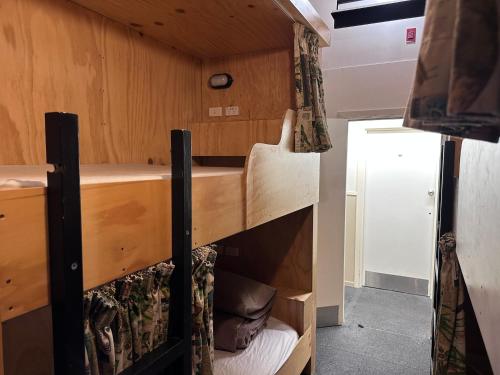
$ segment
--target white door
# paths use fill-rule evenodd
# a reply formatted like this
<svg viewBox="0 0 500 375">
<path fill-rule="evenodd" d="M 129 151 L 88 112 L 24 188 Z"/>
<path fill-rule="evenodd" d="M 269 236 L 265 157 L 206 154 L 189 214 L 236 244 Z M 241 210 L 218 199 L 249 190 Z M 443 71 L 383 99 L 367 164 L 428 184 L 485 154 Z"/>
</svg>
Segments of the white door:
<svg viewBox="0 0 500 375">
<path fill-rule="evenodd" d="M 366 149 L 366 172 L 364 234 L 364 267 L 365 285 L 387 289 L 418 294 L 428 295 L 433 264 L 433 257 L 435 238 L 436 191 L 439 172 L 440 150 L 440 135 L 422 132 L 386 131 L 368 130 Z"/>
</svg>

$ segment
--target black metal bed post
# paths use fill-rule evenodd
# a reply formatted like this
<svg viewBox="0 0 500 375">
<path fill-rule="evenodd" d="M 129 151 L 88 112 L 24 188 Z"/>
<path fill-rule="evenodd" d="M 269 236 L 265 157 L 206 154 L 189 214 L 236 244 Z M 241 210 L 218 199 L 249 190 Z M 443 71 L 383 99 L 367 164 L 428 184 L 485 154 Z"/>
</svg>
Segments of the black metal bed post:
<svg viewBox="0 0 500 375">
<path fill-rule="evenodd" d="M 47 201 L 49 245 L 50 291 L 52 311 L 54 370 L 55 375 L 84 374 L 85 364 L 85 356 L 83 326 L 83 285 L 80 186 L 78 130 L 78 117 L 73 113 L 45 113 L 46 154 L 47 162 L 55 167 L 55 171 L 47 173 Z"/>
<path fill-rule="evenodd" d="M 168 337 L 182 339 L 183 355 L 177 360 L 173 364 L 171 373 L 177 375 L 189 375 L 192 371 L 192 250 L 192 214 L 191 135 L 189 131 L 183 130 L 172 130 L 171 135 L 172 185 L 172 245 L 173 261 L 176 267 L 172 276 L 171 287 L 170 317 Z"/>
<path fill-rule="evenodd" d="M 444 141 L 441 147 L 441 173 L 439 186 L 438 205 L 438 217 L 437 240 L 444 234 L 453 230 L 454 197 L 455 193 L 454 181 L 455 155 L 455 141 Z M 438 243 L 436 243 L 435 260 L 435 264 L 433 308 L 432 336 L 431 345 L 431 354 L 434 360 L 434 353 L 436 329 L 438 308 L 440 303 L 440 285 L 441 255 Z"/>
</svg>

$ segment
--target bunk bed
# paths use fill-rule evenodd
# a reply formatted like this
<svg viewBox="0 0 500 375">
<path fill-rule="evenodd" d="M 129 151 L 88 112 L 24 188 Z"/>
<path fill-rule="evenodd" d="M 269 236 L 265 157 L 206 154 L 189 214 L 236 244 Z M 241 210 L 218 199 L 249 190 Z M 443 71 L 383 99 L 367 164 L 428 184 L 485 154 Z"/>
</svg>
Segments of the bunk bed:
<svg viewBox="0 0 500 375">
<path fill-rule="evenodd" d="M 12 86 L 13 96 L 0 97 L 0 110 L 7 108 L 5 127 L 10 144 L 0 152 L 0 320 L 2 326 L 52 305 L 53 317 L 79 308 L 81 293 L 170 258 L 177 264 L 172 292 L 174 330 L 169 333 L 171 342 L 125 374 L 156 372 L 175 362 L 179 373 L 187 373 L 191 355 L 187 344 L 190 328 L 187 323 L 190 269 L 188 250 L 216 242 L 224 249 L 237 248 L 240 256 L 221 256 L 220 265 L 276 287 L 279 292 L 272 313 L 275 327 L 287 326 L 290 343 L 279 361 L 278 375 L 315 373 L 315 319 L 316 221 L 319 196 L 319 154 L 294 154 L 295 111 L 286 108 L 294 108 L 292 74 L 293 22 L 303 23 L 319 36 L 320 46 L 329 45 L 329 30 L 308 0 L 255 0 L 246 2 L 159 0 L 109 1 L 71 0 L 7 2 L 3 14 L 14 14 L 6 45 L 0 43 L 7 60 L 14 62 L 24 50 L 34 59 L 42 57 L 42 63 L 33 60 L 32 86 Z M 80 141 L 74 130 L 63 143 L 61 134 L 43 136 L 42 113 L 55 109 L 72 111 L 80 116 Z M 80 346 L 79 323 L 67 317 L 60 321 L 72 328 L 73 338 L 54 327 L 54 344 L 58 373 L 68 373 L 68 352 Z M 67 229 L 54 213 L 65 204 L 69 204 L 74 228 L 81 221 L 80 241 L 77 233 L 67 234 L 74 244 L 75 262 L 66 260 L 67 243 L 53 244 Z M 213 73 L 229 72 L 237 77 L 231 90 L 212 90 L 205 83 Z M 209 107 L 240 104 L 240 114 L 229 118 L 209 118 Z M 34 37 L 30 49 L 16 48 L 16 33 L 27 32 Z M 167 129 L 188 128 L 192 138 L 194 163 L 191 167 L 189 132 L 179 131 L 173 134 L 170 159 Z M 72 302 L 57 299 L 57 286 L 68 284 L 74 292 Z M 15 71 L 24 65 L 13 63 L 1 71 L 9 82 L 21 79 Z M 74 149 L 64 149 L 73 158 L 66 167 L 55 150 L 71 141 Z M 68 186 L 56 180 L 67 175 L 72 176 L 70 197 L 62 197 Z M 0 328 L 0 375 L 4 372 L 2 332 Z M 261 96 L 262 85 L 271 92 L 270 98 Z M 82 270 L 80 285 L 71 277 Z M 24 32 L 14 25 L 28 25 Z M 87 53 L 77 52 L 81 44 Z M 133 77 L 124 84 L 119 79 Z M 47 346 L 47 341 L 31 345 Z M 60 46 L 49 42 L 55 37 Z M 39 25 L 57 25 L 46 29 Z"/>
<path fill-rule="evenodd" d="M 171 168 L 166 166 L 132 165 L 82 165 L 79 177 L 81 185 L 81 209 L 83 260 L 83 289 L 88 290 L 172 257 L 174 245 L 169 239 L 174 234 L 170 231 L 175 215 L 169 196 L 173 193 Z M 289 110 L 284 116 L 281 140 L 277 145 L 255 144 L 251 151 L 244 168 L 194 167 L 192 173 L 192 247 L 194 248 L 223 239 L 316 204 L 319 199 L 319 154 L 297 154 L 293 152 L 293 127 L 296 112 Z M 48 227 L 47 172 L 52 173 L 50 166 L 0 166 L 0 212 L 2 219 L 0 227 L 2 261 L 0 267 L 3 282 L 0 288 L 0 307 L 2 322 L 11 319 L 49 304 L 50 288 Z M 285 368 L 304 367 L 311 357 L 313 301 L 312 289 L 305 291 L 281 289 L 273 314 L 293 327 L 300 336 L 290 357 L 284 364 Z M 288 374 L 291 370 L 284 370 L 279 374 Z"/>
</svg>

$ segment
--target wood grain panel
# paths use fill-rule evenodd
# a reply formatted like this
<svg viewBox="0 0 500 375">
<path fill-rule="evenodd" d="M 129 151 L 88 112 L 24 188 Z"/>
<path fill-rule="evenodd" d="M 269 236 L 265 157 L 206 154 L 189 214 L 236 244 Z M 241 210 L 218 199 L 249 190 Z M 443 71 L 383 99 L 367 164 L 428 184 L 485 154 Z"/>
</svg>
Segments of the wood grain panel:
<svg viewBox="0 0 500 375">
<path fill-rule="evenodd" d="M 193 223 L 193 246 L 194 248 L 217 241 L 221 239 L 242 231 L 245 229 L 245 221 L 244 188 L 242 175 L 231 175 L 227 176 L 208 177 L 193 179 L 192 187 Z"/>
<path fill-rule="evenodd" d="M 300 375 L 304 369 L 311 357 L 312 347 L 312 327 L 302 336 L 300 338 L 295 348 L 290 356 L 284 364 L 275 375 Z"/>
<path fill-rule="evenodd" d="M 500 172 L 498 166 L 500 162 L 500 145 L 491 143 L 472 140 L 464 140 L 462 148 L 458 186 L 457 208 L 455 229 L 457 241 L 457 253 L 463 275 L 491 365 L 494 374 L 500 374 L 500 329 L 498 323 L 498 316 L 500 309 L 500 254 L 499 250 L 500 236 L 498 225 L 500 218 Z"/>
<path fill-rule="evenodd" d="M 460 162 L 463 139 L 458 137 L 452 137 L 449 139 L 455 142 L 455 147 L 454 168 L 454 175 L 455 177 L 459 177 L 460 171 Z"/>
<path fill-rule="evenodd" d="M 284 116 L 281 141 L 278 145 L 255 144 L 246 162 L 247 206 L 247 218 L 246 227 L 251 228 L 274 219 L 285 215 L 298 209 L 313 205 L 319 201 L 319 178 L 320 156 L 316 153 L 294 153 L 294 134 L 295 112 L 289 109 Z"/>
<path fill-rule="evenodd" d="M 52 326 L 52 319 L 50 307 L 39 309 L 7 321 L 3 323 L 4 330 L 5 360 L 5 375 L 53 375 Z"/>
<path fill-rule="evenodd" d="M 89 289 L 171 257 L 170 224 L 170 181 L 146 181 L 141 182 L 86 185 L 81 188 L 82 204 L 82 223 L 84 288 Z M 2 319 L 7 320 L 31 310 L 47 305 L 49 301 L 48 276 L 48 256 L 46 230 L 46 202 L 44 188 L 21 189 L 25 196 L 19 198 L 7 199 L 12 193 L 0 195 L 0 211 L 4 217 L 0 224 L 0 236 L 7 240 L 0 243 L 0 310 Z"/>
<path fill-rule="evenodd" d="M 307 329 L 311 326 L 313 310 L 313 296 L 311 292 L 307 292 L 281 287 L 278 288 L 277 297 L 273 306 L 272 315 L 278 319 L 288 324 L 297 331 L 299 335 L 303 335 Z"/>
<path fill-rule="evenodd" d="M 265 0 L 234 1 L 220 0 L 97 0 L 72 0 L 75 2 L 155 38 L 166 44 L 177 48 L 195 56 L 206 57 L 225 56 L 248 52 L 286 47 L 291 45 L 292 32 L 291 27 L 292 21 L 273 1 Z"/>
<path fill-rule="evenodd" d="M 164 260 L 171 258 L 171 182 L 167 181 L 148 181 L 127 183 L 88 185 L 82 187 L 82 225 L 84 277 L 84 288 L 89 289 Z"/>
<path fill-rule="evenodd" d="M 271 119 L 280 119 L 288 108 L 295 108 L 293 72 L 293 61 L 290 48 L 282 50 L 268 51 L 222 58 L 204 60 L 202 76 L 202 118 L 204 122 L 216 122 L 242 120 Z M 208 86 L 208 81 L 211 76 L 218 73 L 230 73 L 234 81 L 231 87 L 227 89 L 213 89 Z M 228 106 L 239 106 L 240 112 L 239 116 L 209 117 L 208 112 L 209 107 L 226 107 Z"/>
<path fill-rule="evenodd" d="M 317 339 L 317 295 L 318 273 L 317 255 L 318 253 L 318 210 L 319 204 L 317 203 L 312 206 L 312 234 L 313 242 L 311 251 L 312 253 L 312 271 L 311 275 L 312 281 L 312 308 L 313 312 L 311 318 L 311 357 L 304 371 L 305 374 L 312 375 L 316 373 L 317 355 L 316 345 Z"/>
<path fill-rule="evenodd" d="M 255 143 L 277 144 L 280 141 L 282 122 L 281 118 L 276 120 L 261 120 L 221 122 L 208 122 L 191 124 L 193 153 L 194 156 L 247 156 Z"/>
<path fill-rule="evenodd" d="M 0 375 L 4 375 L 4 353 L 3 355 L 4 350 L 3 331 L 3 326 L 1 318 L 0 321 Z"/>
<path fill-rule="evenodd" d="M 118 163 L 147 162 L 149 158 L 156 163 L 169 163 L 169 131 L 173 128 L 186 128 L 189 122 L 200 120 L 201 93 L 201 61 L 173 50 L 130 29 L 74 4 L 61 0 L 3 0 L 0 5 L 0 52 L 2 59 L 0 78 L 4 89 L 0 91 L 0 137 L 3 141 L 0 148 L 0 164 L 42 164 L 45 160 L 44 113 L 48 111 L 64 111 L 78 114 L 80 121 L 80 154 L 82 163 L 97 163 L 114 162 Z"/>
<path fill-rule="evenodd" d="M 82 217 L 84 288 L 89 289 L 149 266 L 171 257 L 171 180 L 149 180 L 145 181 L 124 182 L 83 185 L 81 189 L 82 207 Z M 4 321 L 49 304 L 48 277 L 48 259 L 46 227 L 46 201 L 44 188 L 0 189 L 0 278 L 0 315 Z M 239 173 L 222 174 L 215 176 L 201 176 L 193 179 L 193 247 L 210 243 L 244 230 L 244 196 L 243 175 Z"/>
<path fill-rule="evenodd" d="M 298 22 L 307 26 L 318 34 L 320 47 L 326 47 L 330 45 L 331 34 L 328 26 L 321 17 L 309 0 L 272 0 L 277 4 L 294 18 Z"/>
<path fill-rule="evenodd" d="M 2 191 L 0 195 L 0 214 L 2 218 L 0 222 L 0 261 L 0 315 L 3 321 L 19 315 L 23 313 L 48 304 L 47 251 L 46 206 L 43 187 L 10 191 Z"/>
<path fill-rule="evenodd" d="M 219 267 L 276 287 L 281 287 L 309 292 L 313 291 L 313 277 L 314 268 L 313 263 L 315 255 L 313 249 L 313 206 L 301 210 L 235 235 L 220 241 L 222 246 L 238 249 L 238 256 L 221 255 L 217 262 Z"/>
<path fill-rule="evenodd" d="M 225 248 L 231 248 L 233 254 L 237 252 L 238 256 L 220 255 L 217 261 L 218 267 L 228 270 L 276 287 L 280 290 L 282 295 L 288 298 L 298 298 L 298 301 L 288 301 L 292 304 L 305 299 L 303 318 L 303 323 L 293 319 L 302 317 L 294 308 L 298 305 L 287 306 L 288 302 L 278 299 L 276 314 L 295 325 L 300 333 L 301 323 L 304 327 L 310 327 L 311 347 L 307 352 L 306 358 L 298 372 L 281 372 L 285 374 L 299 374 L 306 365 L 306 373 L 313 374 L 315 370 L 316 359 L 315 355 L 316 321 L 317 218 L 317 204 L 245 231 L 220 241 L 221 245 Z"/>
</svg>

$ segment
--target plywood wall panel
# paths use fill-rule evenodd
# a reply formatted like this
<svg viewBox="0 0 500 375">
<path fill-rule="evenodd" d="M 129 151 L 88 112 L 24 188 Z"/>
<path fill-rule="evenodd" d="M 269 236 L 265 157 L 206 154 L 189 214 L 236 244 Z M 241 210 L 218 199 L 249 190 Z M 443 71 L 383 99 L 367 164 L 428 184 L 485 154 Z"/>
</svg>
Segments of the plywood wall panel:
<svg viewBox="0 0 500 375">
<path fill-rule="evenodd" d="M 54 375 L 53 365 L 52 336 L 52 319 L 50 307 L 44 307 L 7 321 L 3 323 L 4 336 L 5 362 L 5 375 Z"/>
<path fill-rule="evenodd" d="M 247 156 L 255 143 L 277 144 L 280 140 L 282 124 L 282 119 L 274 120 L 247 120 L 220 122 L 204 122 L 191 124 L 190 129 L 192 132 L 192 144 L 193 148 L 192 152 L 194 156 Z"/>
<path fill-rule="evenodd" d="M 149 158 L 156 162 L 169 162 L 169 129 L 184 127 L 191 121 L 199 121 L 201 101 L 200 85 L 201 79 L 201 61 L 173 50 L 134 31 L 78 6 L 61 0 L 3 0 L 0 5 L 0 54 L 1 58 L 0 77 L 3 87 L 0 91 L 0 164 L 39 164 L 45 162 L 44 113 L 48 111 L 63 111 L 77 113 L 80 119 L 80 135 L 81 161 L 85 163 L 114 162 L 119 163 L 146 162 Z"/>
<path fill-rule="evenodd" d="M 271 119 L 281 119 L 286 109 L 295 108 L 293 78 L 293 65 L 291 48 L 280 50 L 261 52 L 228 57 L 204 60 L 202 78 L 202 117 L 205 122 L 214 121 L 218 122 L 225 121 Z M 218 73 L 228 73 L 232 76 L 234 81 L 231 88 L 214 90 L 208 86 L 209 77 Z M 228 106 L 239 106 L 240 116 L 208 117 L 208 111 L 209 107 L 225 107 Z"/>
<path fill-rule="evenodd" d="M 274 1 L 266 0 L 153 0 L 72 0 L 75 2 L 117 21 L 130 26 L 165 43 L 193 55 L 203 57 L 211 57 L 233 55 L 248 52 L 279 48 L 290 46 L 292 42 L 292 21 L 289 15 L 282 11 Z M 311 19 L 310 10 L 302 18 Z M 301 3 L 308 3 L 308 0 L 301 0 Z"/>
<path fill-rule="evenodd" d="M 315 293 L 313 289 L 315 268 L 315 252 L 313 230 L 315 215 L 311 206 L 224 239 L 220 242 L 226 249 L 230 249 L 238 256 L 226 255 L 222 254 L 217 261 L 219 267 L 276 287 L 283 287 Z"/>
<path fill-rule="evenodd" d="M 457 253 L 463 275 L 491 365 L 494 374 L 500 374 L 500 327 L 498 323 L 500 308 L 500 254 L 499 250 L 500 234 L 498 227 L 500 220 L 500 171 L 498 167 L 500 160 L 500 145 L 491 143 L 472 140 L 464 140 L 461 154 L 455 230 L 457 241 Z"/>
</svg>

